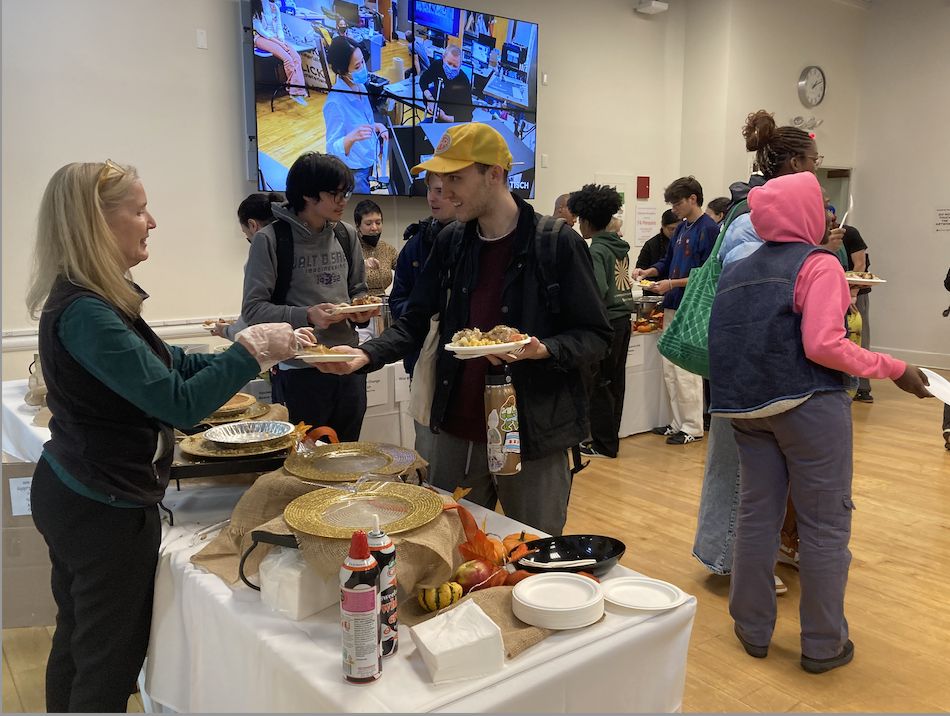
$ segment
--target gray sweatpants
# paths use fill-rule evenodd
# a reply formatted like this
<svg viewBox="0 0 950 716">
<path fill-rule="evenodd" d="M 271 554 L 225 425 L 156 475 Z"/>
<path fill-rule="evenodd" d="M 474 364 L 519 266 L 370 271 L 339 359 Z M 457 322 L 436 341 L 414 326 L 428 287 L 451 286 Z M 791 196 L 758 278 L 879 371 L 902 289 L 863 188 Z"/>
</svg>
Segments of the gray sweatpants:
<svg viewBox="0 0 950 716">
<path fill-rule="evenodd" d="M 852 515 L 851 484 L 853 471 L 851 397 L 843 391 L 817 393 L 796 408 L 768 418 L 732 420 L 740 459 L 740 502 L 730 594 L 730 611 L 744 639 L 753 645 L 764 646 L 770 643 L 776 619 L 776 596 L 773 576 L 789 489 L 797 511 L 799 541 L 801 653 L 816 660 L 837 656 L 849 637 L 843 606 L 851 554 L 848 548 Z"/>
<path fill-rule="evenodd" d="M 523 459 L 521 472 L 513 476 L 494 476 L 488 471 L 487 446 L 483 443 L 474 443 L 442 432 L 432 435 L 428 445 L 429 481 L 435 486 L 450 492 L 460 487 L 473 489 L 464 499 L 493 510 L 500 499 L 505 516 L 555 536 L 561 536 L 565 524 L 571 487 L 571 474 L 566 450 L 531 462 Z"/>
</svg>

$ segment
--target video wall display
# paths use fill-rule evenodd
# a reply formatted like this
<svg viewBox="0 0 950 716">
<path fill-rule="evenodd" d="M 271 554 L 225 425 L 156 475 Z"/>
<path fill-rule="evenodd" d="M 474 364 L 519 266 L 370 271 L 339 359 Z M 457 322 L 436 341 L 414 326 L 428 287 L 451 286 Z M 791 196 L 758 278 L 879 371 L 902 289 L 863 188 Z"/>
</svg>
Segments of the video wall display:
<svg viewBox="0 0 950 716">
<path fill-rule="evenodd" d="M 317 151 L 337 155 L 354 171 L 359 194 L 425 195 L 424 180 L 410 176 L 409 169 L 432 155 L 447 127 L 475 121 L 489 124 L 505 137 L 515 163 L 508 177 L 511 188 L 525 198 L 534 198 L 536 129 L 538 25 L 423 0 L 385 0 L 354 2 L 323 0 L 250 0 L 255 74 L 254 93 L 260 189 L 284 191 L 288 169 L 302 152 Z"/>
</svg>

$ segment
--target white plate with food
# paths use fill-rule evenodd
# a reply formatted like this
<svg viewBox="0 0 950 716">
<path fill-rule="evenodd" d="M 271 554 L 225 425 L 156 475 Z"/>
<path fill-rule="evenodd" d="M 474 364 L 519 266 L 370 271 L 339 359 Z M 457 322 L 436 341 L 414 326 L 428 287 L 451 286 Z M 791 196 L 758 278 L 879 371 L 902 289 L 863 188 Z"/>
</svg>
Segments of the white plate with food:
<svg viewBox="0 0 950 716">
<path fill-rule="evenodd" d="M 932 395 L 948 405 L 950 405 L 950 381 L 933 371 L 926 368 L 919 368 L 928 377 L 929 385 L 928 389 Z"/>
<path fill-rule="evenodd" d="M 530 336 L 521 340 L 512 342 L 475 346 L 457 346 L 450 343 L 444 346 L 445 350 L 456 353 L 459 358 L 477 357 L 504 354 L 518 349 L 530 342 Z"/>
<path fill-rule="evenodd" d="M 878 277 L 868 272 L 845 272 L 847 282 L 852 285 L 865 286 L 886 283 L 886 280 L 878 278 Z"/>
<path fill-rule="evenodd" d="M 221 322 L 227 325 L 231 325 L 235 323 L 235 319 L 224 320 L 219 318 L 219 321 L 205 321 L 201 327 L 205 330 L 209 331 L 213 331 L 218 322 Z"/>
<path fill-rule="evenodd" d="M 373 310 L 382 306 L 382 300 L 371 297 L 366 297 L 359 299 L 355 299 L 352 304 L 339 304 L 334 307 L 327 310 L 330 315 L 353 314 Z"/>
<path fill-rule="evenodd" d="M 298 353 L 295 358 L 311 364 L 317 363 L 346 362 L 352 361 L 356 356 L 352 354 L 334 351 L 333 349 L 317 344 L 306 349 Z"/>
</svg>

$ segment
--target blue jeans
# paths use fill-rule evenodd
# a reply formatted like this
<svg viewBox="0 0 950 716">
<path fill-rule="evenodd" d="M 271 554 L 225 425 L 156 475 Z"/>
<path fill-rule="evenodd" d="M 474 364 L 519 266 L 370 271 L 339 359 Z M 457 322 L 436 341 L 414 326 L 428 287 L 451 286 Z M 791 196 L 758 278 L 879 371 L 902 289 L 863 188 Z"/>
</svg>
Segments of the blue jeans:
<svg viewBox="0 0 950 716">
<path fill-rule="evenodd" d="M 370 194 L 370 189 L 369 178 L 373 168 L 371 167 L 352 169 L 354 177 L 355 185 L 353 190 L 355 194 Z"/>
<path fill-rule="evenodd" d="M 708 436 L 708 445 L 697 527 L 692 553 L 705 567 L 716 574 L 729 575 L 732 569 L 740 491 L 739 468 L 739 455 L 730 417 L 712 416 Z"/>
</svg>

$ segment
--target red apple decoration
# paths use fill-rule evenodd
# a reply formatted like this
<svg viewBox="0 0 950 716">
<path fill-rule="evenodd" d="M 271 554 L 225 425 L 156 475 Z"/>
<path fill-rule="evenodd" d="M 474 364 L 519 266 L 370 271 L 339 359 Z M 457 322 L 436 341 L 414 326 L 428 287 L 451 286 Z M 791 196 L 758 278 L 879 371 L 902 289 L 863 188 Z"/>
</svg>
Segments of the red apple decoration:
<svg viewBox="0 0 950 716">
<path fill-rule="evenodd" d="M 462 588 L 463 594 L 466 594 L 478 585 L 489 586 L 488 581 L 496 571 L 496 567 L 486 560 L 482 559 L 473 559 L 462 564 L 457 570 L 453 578 Z"/>
</svg>

